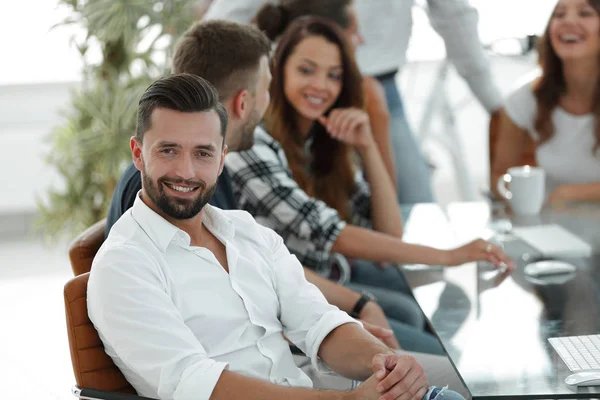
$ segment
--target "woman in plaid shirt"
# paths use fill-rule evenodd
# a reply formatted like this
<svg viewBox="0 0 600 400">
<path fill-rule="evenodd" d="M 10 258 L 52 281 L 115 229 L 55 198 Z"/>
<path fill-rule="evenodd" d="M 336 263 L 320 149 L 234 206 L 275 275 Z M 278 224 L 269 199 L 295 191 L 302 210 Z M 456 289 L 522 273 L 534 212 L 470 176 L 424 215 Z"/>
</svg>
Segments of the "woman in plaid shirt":
<svg viewBox="0 0 600 400">
<path fill-rule="evenodd" d="M 277 231 L 303 264 L 328 276 L 330 253 L 340 253 L 350 258 L 368 260 L 370 263 L 353 263 L 350 287 L 360 290 L 378 288 L 375 296 L 388 317 L 422 326 L 423 317 L 397 268 L 375 268 L 383 262 L 457 265 L 476 260 L 486 260 L 512 269 L 513 265 L 500 249 L 480 239 L 450 251 L 409 244 L 402 241 L 402 220 L 393 184 L 374 141 L 368 114 L 364 111 L 362 80 L 343 32 L 325 19 L 311 17 L 299 19 L 291 24 L 279 41 L 272 64 L 271 102 L 264 120 L 264 129 L 256 130 L 254 147 L 247 151 L 229 155 L 226 161 L 240 207 L 247 210 L 261 223 Z M 277 16 L 274 12 L 270 19 L 277 25 Z M 282 13 L 280 22 L 287 18 Z M 399 336 L 402 347 L 407 347 Z M 277 31 L 272 27 L 267 32 Z"/>
</svg>

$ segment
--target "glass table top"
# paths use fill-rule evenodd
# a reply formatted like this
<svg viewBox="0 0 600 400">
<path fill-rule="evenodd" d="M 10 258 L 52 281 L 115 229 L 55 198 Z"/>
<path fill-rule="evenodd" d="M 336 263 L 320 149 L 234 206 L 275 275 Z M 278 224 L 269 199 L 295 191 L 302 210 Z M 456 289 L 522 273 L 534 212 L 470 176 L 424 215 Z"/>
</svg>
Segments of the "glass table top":
<svg viewBox="0 0 600 400">
<path fill-rule="evenodd" d="M 512 274 L 503 274 L 487 263 L 471 263 L 456 267 L 430 267 L 410 265 L 405 267 L 405 273 L 415 296 L 454 365 L 475 399 L 516 398 L 600 398 L 600 387 L 586 387 L 574 388 L 566 385 L 563 380 L 571 373 L 548 342 L 549 337 L 600 333 L 600 205 L 587 204 L 557 209 L 544 209 L 540 215 L 529 217 L 520 217 L 508 214 L 501 205 L 494 206 L 487 203 L 456 203 L 443 208 L 434 204 L 420 204 L 405 208 L 405 241 L 449 249 L 481 236 L 500 244 L 518 265 Z M 523 274 L 524 266 L 531 262 L 543 258 L 540 253 L 512 233 L 513 227 L 557 224 L 575 234 L 592 246 L 592 257 L 574 257 L 563 259 L 577 267 L 575 274 L 549 278 L 532 278 Z"/>
</svg>

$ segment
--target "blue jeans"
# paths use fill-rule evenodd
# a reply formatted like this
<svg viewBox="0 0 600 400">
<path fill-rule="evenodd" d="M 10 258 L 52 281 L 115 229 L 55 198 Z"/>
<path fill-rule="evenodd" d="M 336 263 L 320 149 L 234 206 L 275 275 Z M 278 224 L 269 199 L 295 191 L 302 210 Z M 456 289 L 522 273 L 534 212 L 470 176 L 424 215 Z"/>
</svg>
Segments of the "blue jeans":
<svg viewBox="0 0 600 400">
<path fill-rule="evenodd" d="M 337 374 L 324 374 L 315 370 L 309 358 L 303 355 L 294 355 L 294 360 L 296 364 L 312 380 L 314 389 L 323 389 L 345 391 L 351 390 L 356 387 L 356 382 L 343 377 Z M 440 367 L 439 364 L 443 363 L 445 359 L 438 356 L 430 356 L 435 363 L 435 366 L 424 364 L 422 365 L 430 382 L 441 382 L 437 384 L 448 384 L 452 387 L 458 388 L 463 386 L 449 364 Z M 459 393 L 452 390 L 442 389 L 435 386 L 430 386 L 429 390 L 423 398 L 423 400 L 463 400 L 466 398 Z M 416 353 L 414 355 L 417 361 L 424 356 Z M 449 381 L 444 378 L 449 377 Z M 465 388 L 463 391 L 468 392 Z"/>
<path fill-rule="evenodd" d="M 359 285 L 366 285 L 372 287 L 377 288 L 381 295 L 381 300 L 380 304 L 387 316 L 409 324 L 421 329 L 425 327 L 425 317 L 413 296 L 412 292 L 403 275 L 396 267 L 390 267 L 383 269 L 379 268 L 376 263 L 364 260 L 353 260 L 350 262 L 351 268 L 350 288 L 352 284 L 360 291 Z M 386 309 L 389 303 L 389 310 Z"/>
<path fill-rule="evenodd" d="M 351 265 L 352 270 L 351 281 L 347 286 L 357 292 L 366 291 L 374 295 L 387 318 L 391 328 L 401 346 L 405 350 L 433 354 L 444 355 L 444 351 L 437 338 L 423 330 L 425 323 L 425 316 L 413 297 L 410 289 L 401 272 L 393 267 L 379 269 L 371 262 L 359 260 L 352 260 Z"/>
<path fill-rule="evenodd" d="M 431 386 L 427 393 L 423 398 L 423 400 L 464 400 L 465 398 L 460 394 L 452 390 L 445 389 Z"/>
<path fill-rule="evenodd" d="M 412 204 L 422 202 L 434 202 L 434 198 L 430 180 L 430 170 L 425 159 L 408 123 L 403 104 L 394 76 L 389 75 L 378 79 L 384 88 L 390 114 L 390 138 L 396 171 L 398 203 L 403 204 Z"/>
<path fill-rule="evenodd" d="M 414 300 L 413 301 L 404 294 L 381 288 L 353 283 L 346 285 L 351 289 L 358 292 L 366 291 L 374 295 L 378 304 L 382 309 L 392 330 L 402 349 L 413 352 L 418 352 L 430 354 L 444 355 L 444 351 L 437 338 L 423 330 L 424 318 L 420 309 L 416 310 Z"/>
</svg>

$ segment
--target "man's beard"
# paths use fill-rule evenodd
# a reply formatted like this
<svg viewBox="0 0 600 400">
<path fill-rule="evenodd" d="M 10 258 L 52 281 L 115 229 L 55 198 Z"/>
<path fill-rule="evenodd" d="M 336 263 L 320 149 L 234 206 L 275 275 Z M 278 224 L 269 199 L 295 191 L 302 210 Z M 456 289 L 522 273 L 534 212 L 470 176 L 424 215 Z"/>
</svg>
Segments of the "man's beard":
<svg viewBox="0 0 600 400">
<path fill-rule="evenodd" d="M 169 179 L 165 177 L 158 178 L 156 185 L 149 176 L 143 171 L 142 176 L 144 190 L 149 198 L 163 214 L 174 219 L 183 220 L 195 217 L 209 201 L 213 195 L 216 189 L 218 178 L 213 185 L 207 187 L 204 182 L 192 181 L 180 179 Z M 165 192 L 163 185 L 166 182 L 172 185 L 177 184 L 182 184 L 192 186 L 198 186 L 199 194 L 194 198 L 187 199 L 170 196 Z"/>
<path fill-rule="evenodd" d="M 261 116 L 255 107 L 249 118 L 240 129 L 239 131 L 237 143 L 229 146 L 230 151 L 240 151 L 249 150 L 253 146 L 254 142 L 254 132 L 261 120 Z"/>
</svg>

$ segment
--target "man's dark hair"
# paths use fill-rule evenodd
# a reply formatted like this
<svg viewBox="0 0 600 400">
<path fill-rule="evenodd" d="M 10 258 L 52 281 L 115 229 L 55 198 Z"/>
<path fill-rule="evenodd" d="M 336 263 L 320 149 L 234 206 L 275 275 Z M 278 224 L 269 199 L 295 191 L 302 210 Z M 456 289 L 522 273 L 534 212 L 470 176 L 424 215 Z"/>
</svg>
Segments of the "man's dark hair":
<svg viewBox="0 0 600 400">
<path fill-rule="evenodd" d="M 172 69 L 174 73 L 191 73 L 205 78 L 217 88 L 222 102 L 238 91 L 245 89 L 252 91 L 256 89 L 260 59 L 264 56 L 269 56 L 271 48 L 271 43 L 267 37 L 255 27 L 228 21 L 215 20 L 213 21 L 202 21 L 192 26 L 179 40 L 172 61 Z"/>
<path fill-rule="evenodd" d="M 177 111 L 190 113 L 195 112 L 216 111 L 220 119 L 221 133 L 224 142 L 228 121 L 227 111 L 219 101 L 219 94 L 213 85 L 203 78 L 192 74 L 182 73 L 167 76 L 159 79 L 149 86 L 140 99 L 138 109 L 136 133 L 136 138 L 141 142 L 145 133 L 151 128 L 151 116 L 153 111 L 158 108 L 164 108 Z"/>
</svg>

